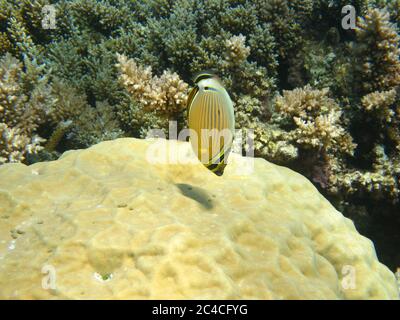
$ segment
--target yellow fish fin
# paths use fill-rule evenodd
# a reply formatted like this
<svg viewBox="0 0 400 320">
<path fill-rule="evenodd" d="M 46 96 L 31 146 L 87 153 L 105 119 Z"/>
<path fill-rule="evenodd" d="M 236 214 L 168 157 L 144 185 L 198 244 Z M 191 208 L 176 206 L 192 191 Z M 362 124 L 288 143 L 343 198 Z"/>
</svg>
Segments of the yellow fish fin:
<svg viewBox="0 0 400 320">
<path fill-rule="evenodd" d="M 189 116 L 190 109 L 194 98 L 196 94 L 199 90 L 198 86 L 196 85 L 190 92 L 188 97 L 187 106 L 187 116 Z"/>
</svg>

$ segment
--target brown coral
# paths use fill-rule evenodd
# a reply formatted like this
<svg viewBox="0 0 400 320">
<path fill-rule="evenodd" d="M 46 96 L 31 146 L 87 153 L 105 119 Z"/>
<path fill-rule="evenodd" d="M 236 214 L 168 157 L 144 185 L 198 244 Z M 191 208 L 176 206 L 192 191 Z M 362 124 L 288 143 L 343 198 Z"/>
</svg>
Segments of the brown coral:
<svg viewBox="0 0 400 320">
<path fill-rule="evenodd" d="M 396 26 L 390 22 L 390 17 L 388 12 L 384 10 L 374 9 L 370 9 L 367 13 L 364 18 L 359 18 L 358 22 L 358 26 L 356 30 L 358 45 L 356 52 L 358 58 L 361 57 L 362 63 L 359 68 L 360 78 L 359 80 L 362 85 L 362 92 L 367 93 L 378 91 L 389 90 L 400 84 L 400 58 L 399 60 L 400 51 L 399 44 L 400 38 L 397 33 Z"/>
<path fill-rule="evenodd" d="M 117 66 L 120 70 L 120 80 L 130 94 L 142 105 L 149 110 L 156 110 L 163 114 L 172 115 L 179 113 L 186 107 L 188 86 L 178 75 L 167 70 L 160 76 L 153 76 L 151 67 L 144 67 L 139 65 L 132 59 L 128 59 L 126 56 L 117 54 L 118 62 Z"/>
<path fill-rule="evenodd" d="M 353 195 L 361 196 L 364 194 L 368 194 L 371 198 L 380 200 L 385 199 L 394 203 L 397 203 L 400 192 L 398 181 L 400 174 L 400 161 L 393 158 L 389 158 L 382 145 L 376 145 L 373 151 L 374 162 L 372 168 L 369 170 L 359 170 L 346 168 L 333 159 L 330 161 L 336 162 L 336 166 L 331 166 L 333 169 L 330 176 L 331 186 L 331 191 L 334 192 L 340 191 L 348 196 Z"/>
<path fill-rule="evenodd" d="M 330 173 L 329 171 L 330 189 L 334 194 L 339 192 L 347 197 L 354 195 L 360 197 L 366 195 L 370 198 L 377 200 L 384 200 L 394 203 L 398 202 L 398 198 L 400 193 L 399 183 L 400 171 L 400 160 L 398 156 L 400 149 L 400 126 L 399 119 L 396 114 L 396 90 L 392 89 L 387 91 L 375 91 L 364 96 L 361 100 L 361 105 L 359 117 L 361 122 L 360 127 L 361 132 L 356 132 L 356 137 L 359 142 L 358 161 L 361 165 L 355 168 L 340 159 L 329 159 Z M 366 125 L 369 130 L 362 130 Z"/>
<path fill-rule="evenodd" d="M 391 108 L 396 100 L 396 90 L 392 89 L 392 90 L 380 92 L 375 92 L 365 95 L 362 99 L 362 105 L 364 110 L 368 112 L 374 112 L 377 117 L 383 120 L 387 123 L 395 122 L 396 112 Z"/>
<path fill-rule="evenodd" d="M 35 153 L 40 150 L 40 143 L 44 141 L 34 133 L 38 127 L 45 119 L 52 103 L 50 92 L 46 77 L 38 77 L 37 75 L 42 69 L 38 66 L 26 59 L 24 65 L 10 54 L 6 54 L 0 61 L 0 163 L 9 162 L 19 162 L 24 160 L 26 154 Z"/>
<path fill-rule="evenodd" d="M 32 154 L 37 152 L 43 149 L 40 144 L 45 140 L 36 135 L 29 137 L 23 133 L 21 129 L 16 127 L 12 128 L 8 127 L 5 123 L 0 122 L 0 164 L 8 162 L 22 162 L 25 158 L 25 154 Z"/>
<path fill-rule="evenodd" d="M 278 96 L 276 100 L 276 108 L 283 120 L 289 121 L 293 129 L 290 133 L 294 142 L 304 147 L 318 148 L 316 150 L 322 150 L 326 152 L 334 152 L 338 151 L 343 153 L 352 154 L 355 146 L 350 135 L 346 131 L 341 122 L 341 112 L 338 104 L 332 99 L 328 97 L 329 89 L 314 90 L 308 85 L 303 88 L 298 88 L 291 91 L 284 91 L 282 96 Z"/>
<path fill-rule="evenodd" d="M 257 98 L 246 95 L 239 98 L 235 105 L 235 117 L 236 129 L 240 130 L 237 134 L 241 133 L 243 138 L 247 138 L 252 134 L 254 152 L 255 156 L 262 157 L 281 164 L 289 162 L 297 158 L 298 156 L 298 148 L 290 142 L 288 132 L 285 131 L 268 119 L 267 110 L 264 104 Z M 244 151 L 247 151 L 249 146 L 245 144 Z"/>
</svg>

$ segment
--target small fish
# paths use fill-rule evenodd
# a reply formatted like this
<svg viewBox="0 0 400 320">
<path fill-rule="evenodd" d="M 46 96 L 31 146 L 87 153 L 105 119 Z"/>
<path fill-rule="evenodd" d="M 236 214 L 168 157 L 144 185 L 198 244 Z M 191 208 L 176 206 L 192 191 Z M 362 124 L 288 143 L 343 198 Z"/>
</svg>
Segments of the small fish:
<svg viewBox="0 0 400 320">
<path fill-rule="evenodd" d="M 188 124 L 190 131 L 190 141 L 195 152 L 200 161 L 210 170 L 218 175 L 222 175 L 227 162 L 227 158 L 232 146 L 234 135 L 235 121 L 233 104 L 227 92 L 217 77 L 213 73 L 204 72 L 199 74 L 194 78 L 195 85 L 189 94 L 187 106 L 188 118 Z"/>
</svg>

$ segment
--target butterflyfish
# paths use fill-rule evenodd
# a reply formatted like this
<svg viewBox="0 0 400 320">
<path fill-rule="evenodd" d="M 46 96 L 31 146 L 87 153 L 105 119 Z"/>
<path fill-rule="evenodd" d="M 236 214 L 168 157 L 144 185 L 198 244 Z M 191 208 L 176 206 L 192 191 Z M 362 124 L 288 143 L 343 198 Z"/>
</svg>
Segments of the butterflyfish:
<svg viewBox="0 0 400 320">
<path fill-rule="evenodd" d="M 195 153 L 204 166 L 217 175 L 222 175 L 227 163 L 227 159 L 231 149 L 234 137 L 235 120 L 233 104 L 231 98 L 218 78 L 213 73 L 204 72 L 199 74 L 194 78 L 195 85 L 189 94 L 187 106 L 187 111 L 190 141 L 193 149 Z"/>
</svg>

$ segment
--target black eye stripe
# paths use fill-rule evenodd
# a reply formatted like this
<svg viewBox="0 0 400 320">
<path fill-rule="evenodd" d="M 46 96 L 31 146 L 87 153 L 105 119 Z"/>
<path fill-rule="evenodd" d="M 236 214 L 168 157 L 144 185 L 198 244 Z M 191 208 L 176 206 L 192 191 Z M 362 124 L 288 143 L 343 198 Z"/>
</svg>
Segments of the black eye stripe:
<svg viewBox="0 0 400 320">
<path fill-rule="evenodd" d="M 202 74 L 198 75 L 195 79 L 194 82 L 197 83 L 202 80 L 207 79 L 209 79 L 213 77 L 213 75 L 211 74 Z"/>
<path fill-rule="evenodd" d="M 217 92 L 218 90 L 214 88 L 206 86 L 205 88 L 204 86 L 204 90 L 207 91 L 213 91 Z"/>
</svg>

